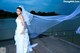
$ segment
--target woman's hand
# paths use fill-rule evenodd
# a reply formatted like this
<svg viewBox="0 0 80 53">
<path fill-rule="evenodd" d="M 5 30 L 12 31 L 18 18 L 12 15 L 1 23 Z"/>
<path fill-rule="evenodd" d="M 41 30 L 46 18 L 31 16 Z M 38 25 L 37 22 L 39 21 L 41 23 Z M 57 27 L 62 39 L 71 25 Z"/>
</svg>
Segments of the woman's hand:
<svg viewBox="0 0 80 53">
<path fill-rule="evenodd" d="M 20 35 L 24 34 L 23 30 L 20 34 L 22 34 Z"/>
<path fill-rule="evenodd" d="M 23 28 L 20 34 L 22 34 L 20 35 L 24 34 L 24 28 Z"/>
</svg>

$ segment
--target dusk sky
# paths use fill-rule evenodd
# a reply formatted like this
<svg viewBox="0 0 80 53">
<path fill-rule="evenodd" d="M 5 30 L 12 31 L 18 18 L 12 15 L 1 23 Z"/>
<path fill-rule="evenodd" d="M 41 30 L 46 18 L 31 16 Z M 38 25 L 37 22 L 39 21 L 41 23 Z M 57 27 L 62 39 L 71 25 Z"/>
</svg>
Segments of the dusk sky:
<svg viewBox="0 0 80 53">
<path fill-rule="evenodd" d="M 64 3 L 63 0 L 0 0 L 0 9 L 7 10 L 5 11 L 15 12 L 16 11 L 16 7 L 20 6 L 18 5 L 23 5 L 26 10 L 29 11 L 33 10 L 37 12 L 41 11 L 42 12 L 55 12 L 61 14 L 69 14 L 73 12 L 80 3 Z"/>
</svg>

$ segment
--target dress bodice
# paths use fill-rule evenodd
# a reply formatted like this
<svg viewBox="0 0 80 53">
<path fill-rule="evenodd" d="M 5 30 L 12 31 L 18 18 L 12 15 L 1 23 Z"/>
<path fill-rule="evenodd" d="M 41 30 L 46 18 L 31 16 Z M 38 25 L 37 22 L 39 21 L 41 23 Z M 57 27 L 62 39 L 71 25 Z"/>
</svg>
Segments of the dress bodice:
<svg viewBox="0 0 80 53">
<path fill-rule="evenodd" d="M 23 26 L 21 20 L 18 18 L 16 18 L 16 22 L 17 26 L 16 29 L 16 33 L 20 33 L 23 28 Z"/>
</svg>

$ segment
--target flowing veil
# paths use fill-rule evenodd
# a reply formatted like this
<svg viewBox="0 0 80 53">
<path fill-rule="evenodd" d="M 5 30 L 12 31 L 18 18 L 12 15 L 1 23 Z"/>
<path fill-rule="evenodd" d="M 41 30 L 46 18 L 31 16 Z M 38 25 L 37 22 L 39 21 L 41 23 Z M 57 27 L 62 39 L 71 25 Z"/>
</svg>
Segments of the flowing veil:
<svg viewBox="0 0 80 53">
<path fill-rule="evenodd" d="M 73 19 L 77 18 L 75 16 L 79 14 L 80 14 L 80 5 L 76 8 L 74 12 L 69 15 L 65 15 L 51 16 L 42 16 L 34 15 L 25 10 L 23 6 L 22 5 L 18 6 L 22 8 L 22 15 L 24 19 L 24 21 L 26 24 L 26 26 L 29 32 L 31 38 L 35 38 L 36 37 L 40 34 L 44 32 L 50 28 L 66 20 Z"/>
</svg>

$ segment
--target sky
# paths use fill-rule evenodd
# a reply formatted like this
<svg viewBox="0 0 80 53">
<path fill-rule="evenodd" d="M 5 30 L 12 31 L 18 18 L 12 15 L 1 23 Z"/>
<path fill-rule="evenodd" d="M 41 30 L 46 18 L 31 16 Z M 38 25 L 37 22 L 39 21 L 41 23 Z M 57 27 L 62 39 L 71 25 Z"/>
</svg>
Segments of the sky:
<svg viewBox="0 0 80 53">
<path fill-rule="evenodd" d="M 23 5 L 26 10 L 30 12 L 31 11 L 33 10 L 37 12 L 41 11 L 42 12 L 55 12 L 59 14 L 69 14 L 73 12 L 80 3 L 64 3 L 63 0 L 0 0 L 0 9 L 2 9 L 6 11 L 15 12 L 17 7 L 20 5 Z"/>
</svg>

